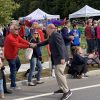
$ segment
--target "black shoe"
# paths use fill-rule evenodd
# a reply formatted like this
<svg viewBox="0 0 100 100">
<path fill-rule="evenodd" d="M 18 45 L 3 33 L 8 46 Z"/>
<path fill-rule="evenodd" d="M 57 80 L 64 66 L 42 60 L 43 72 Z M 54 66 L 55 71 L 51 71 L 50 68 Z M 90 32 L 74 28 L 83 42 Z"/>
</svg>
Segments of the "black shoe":
<svg viewBox="0 0 100 100">
<path fill-rule="evenodd" d="M 73 93 L 69 90 L 66 94 L 65 92 L 61 98 L 61 100 L 68 100 L 69 98 L 72 94 Z"/>
<path fill-rule="evenodd" d="M 12 91 L 11 90 L 7 90 L 3 92 L 6 94 L 12 94 Z"/>
<path fill-rule="evenodd" d="M 61 90 L 54 91 L 54 93 L 62 93 L 64 92 L 60 89 Z"/>
</svg>

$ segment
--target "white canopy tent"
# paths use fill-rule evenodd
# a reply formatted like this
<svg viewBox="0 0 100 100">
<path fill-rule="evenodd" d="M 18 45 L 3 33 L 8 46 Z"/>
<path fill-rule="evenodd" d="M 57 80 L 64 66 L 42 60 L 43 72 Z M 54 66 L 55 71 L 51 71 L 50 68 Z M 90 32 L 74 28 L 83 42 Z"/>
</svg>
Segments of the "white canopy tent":
<svg viewBox="0 0 100 100">
<path fill-rule="evenodd" d="M 48 14 L 40 9 L 39 8 L 27 16 L 23 18 L 29 19 L 33 20 L 31 19 L 37 20 L 41 20 L 46 18 L 49 19 L 60 19 L 60 15 L 52 15 Z"/>
<path fill-rule="evenodd" d="M 69 19 L 72 18 L 85 17 L 98 16 L 100 16 L 100 10 L 97 10 L 88 6 L 87 4 L 86 6 L 85 6 L 79 10 L 71 14 L 69 14 Z"/>
</svg>

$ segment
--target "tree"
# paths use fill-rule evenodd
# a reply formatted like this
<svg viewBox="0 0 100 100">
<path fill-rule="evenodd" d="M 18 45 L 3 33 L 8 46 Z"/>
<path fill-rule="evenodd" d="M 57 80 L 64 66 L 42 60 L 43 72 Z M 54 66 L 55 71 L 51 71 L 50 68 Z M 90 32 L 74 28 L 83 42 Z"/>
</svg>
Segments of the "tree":
<svg viewBox="0 0 100 100">
<path fill-rule="evenodd" d="M 93 0 L 95 1 L 91 0 L 14 0 L 18 3 L 20 3 L 20 7 L 17 12 L 14 13 L 14 18 L 22 17 L 27 15 L 29 14 L 38 8 L 39 8 L 50 14 L 58 14 L 62 17 L 60 18 L 68 17 L 68 15 L 80 9 L 86 5 L 88 5 L 96 9 L 100 9 L 99 3 L 100 5 L 100 0 Z"/>
<path fill-rule="evenodd" d="M 12 16 L 14 10 L 17 10 L 15 9 L 19 7 L 20 6 L 13 1 L 11 0 L 0 0 L 0 24 L 4 24 L 8 23 L 11 19 L 11 15 Z"/>
</svg>

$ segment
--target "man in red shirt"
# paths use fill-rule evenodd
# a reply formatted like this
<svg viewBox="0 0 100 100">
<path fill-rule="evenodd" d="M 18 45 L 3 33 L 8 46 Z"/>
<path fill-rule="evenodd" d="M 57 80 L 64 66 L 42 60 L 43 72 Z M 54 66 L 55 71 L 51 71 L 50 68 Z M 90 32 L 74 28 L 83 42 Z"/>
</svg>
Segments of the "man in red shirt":
<svg viewBox="0 0 100 100">
<path fill-rule="evenodd" d="M 10 26 L 11 27 L 10 30 L 10 34 L 5 38 L 4 47 L 4 55 L 8 62 L 10 69 L 10 75 L 11 81 L 11 85 L 10 85 L 12 89 L 17 89 L 16 82 L 16 73 L 18 72 L 18 68 L 19 69 L 21 64 L 19 59 L 18 54 L 19 48 L 21 48 L 25 49 L 32 46 L 32 44 L 27 41 L 23 39 L 19 36 L 19 25 L 18 27 L 17 23 L 15 23 Z"/>
</svg>

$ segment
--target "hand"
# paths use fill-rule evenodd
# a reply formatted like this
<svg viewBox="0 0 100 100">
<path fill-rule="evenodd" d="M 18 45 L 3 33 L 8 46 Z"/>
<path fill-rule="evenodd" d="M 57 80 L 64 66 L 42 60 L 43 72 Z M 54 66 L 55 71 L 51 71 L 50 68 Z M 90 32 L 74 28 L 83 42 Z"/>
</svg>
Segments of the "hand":
<svg viewBox="0 0 100 100">
<path fill-rule="evenodd" d="M 96 56 L 93 54 L 89 54 L 88 58 L 94 58 Z"/>
<path fill-rule="evenodd" d="M 61 64 L 65 65 L 63 64 L 65 64 L 65 59 L 61 59 Z"/>
<path fill-rule="evenodd" d="M 74 36 L 70 36 L 68 37 L 72 40 L 74 40 Z"/>
<path fill-rule="evenodd" d="M 29 44 L 31 48 L 34 48 L 38 45 L 35 43 L 29 43 Z"/>
<path fill-rule="evenodd" d="M 42 61 L 42 57 L 40 56 L 39 55 L 39 60 Z"/>
</svg>

